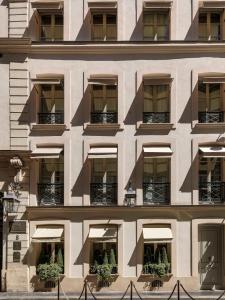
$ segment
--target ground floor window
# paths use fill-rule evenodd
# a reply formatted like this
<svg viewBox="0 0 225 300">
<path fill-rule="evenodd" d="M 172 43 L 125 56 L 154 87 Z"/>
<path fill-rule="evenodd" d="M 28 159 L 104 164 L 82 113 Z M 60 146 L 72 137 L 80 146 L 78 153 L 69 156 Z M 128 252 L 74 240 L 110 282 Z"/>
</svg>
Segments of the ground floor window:
<svg viewBox="0 0 225 300">
<path fill-rule="evenodd" d="M 144 248 L 143 269 L 143 273 L 145 274 L 149 274 L 161 276 L 171 273 L 171 243 L 144 243 Z"/>
<path fill-rule="evenodd" d="M 117 273 L 117 242 L 110 242 L 106 241 L 100 242 L 96 241 L 91 243 L 91 247 L 90 268 L 90 273 L 94 274 L 98 273 L 99 269 L 103 266 L 108 266 L 111 271 L 112 275 Z"/>
</svg>

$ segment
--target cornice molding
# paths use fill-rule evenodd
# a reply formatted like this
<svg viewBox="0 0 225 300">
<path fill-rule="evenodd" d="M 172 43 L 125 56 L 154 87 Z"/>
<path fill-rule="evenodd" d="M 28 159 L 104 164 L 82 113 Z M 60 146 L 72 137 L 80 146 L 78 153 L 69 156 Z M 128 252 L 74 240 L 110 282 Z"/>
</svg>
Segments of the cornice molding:
<svg viewBox="0 0 225 300">
<path fill-rule="evenodd" d="M 180 41 L 171 41 L 166 43 L 150 42 L 140 42 L 120 41 L 113 43 L 105 43 L 81 42 L 73 41 L 75 42 L 67 41 L 58 43 L 54 42 L 50 43 L 45 43 L 31 42 L 31 40 L 27 38 L 18 39 L 0 38 L 0 54 L 20 54 L 33 55 L 31 54 L 48 55 L 94 55 L 123 55 L 156 54 L 165 54 L 169 55 L 178 54 L 184 54 L 188 55 L 197 54 L 221 54 L 225 55 L 225 42 L 220 42 L 216 43 L 210 42 L 204 43 Z"/>
</svg>

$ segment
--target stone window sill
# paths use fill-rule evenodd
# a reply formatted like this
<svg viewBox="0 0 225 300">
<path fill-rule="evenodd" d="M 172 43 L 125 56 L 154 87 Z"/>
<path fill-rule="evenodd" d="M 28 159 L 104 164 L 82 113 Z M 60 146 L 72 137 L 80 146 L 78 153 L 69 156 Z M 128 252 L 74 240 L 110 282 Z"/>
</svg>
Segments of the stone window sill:
<svg viewBox="0 0 225 300">
<path fill-rule="evenodd" d="M 173 123 L 141 123 L 137 125 L 137 129 L 144 130 L 170 130 L 175 128 Z"/>
<path fill-rule="evenodd" d="M 225 129 L 225 122 L 220 122 L 222 123 L 196 123 L 195 126 L 196 129 Z"/>
<path fill-rule="evenodd" d="M 84 130 L 90 131 L 99 130 L 104 130 L 102 131 L 108 130 L 112 130 L 116 131 L 123 130 L 122 126 L 120 126 L 122 125 L 117 123 L 101 124 L 94 124 L 88 123 L 84 125 Z"/>
<path fill-rule="evenodd" d="M 31 130 L 36 131 L 65 131 L 66 127 L 66 125 L 64 124 L 32 124 L 31 126 Z"/>
</svg>

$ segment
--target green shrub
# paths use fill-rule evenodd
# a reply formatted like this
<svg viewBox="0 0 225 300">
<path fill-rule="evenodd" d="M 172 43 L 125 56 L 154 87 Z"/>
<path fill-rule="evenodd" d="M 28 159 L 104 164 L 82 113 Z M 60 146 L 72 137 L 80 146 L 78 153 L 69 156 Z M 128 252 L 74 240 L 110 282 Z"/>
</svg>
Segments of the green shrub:
<svg viewBox="0 0 225 300">
<path fill-rule="evenodd" d="M 62 253 L 62 249 L 60 248 L 59 248 L 56 259 L 57 263 L 62 269 L 63 271 L 64 267 L 64 261 Z"/>
<path fill-rule="evenodd" d="M 98 282 L 102 282 L 108 284 L 112 281 L 112 274 L 111 276 L 112 266 L 109 264 L 101 264 L 103 265 L 98 265 L 96 268 L 97 278 Z"/>
<path fill-rule="evenodd" d="M 117 263 L 116 264 L 116 259 L 114 249 L 112 248 L 110 252 L 109 264 L 113 267 L 116 267 Z"/>
<path fill-rule="evenodd" d="M 44 264 L 39 264 L 37 267 L 37 273 L 40 279 L 40 280 L 45 281 L 54 281 L 58 280 L 59 277 L 62 272 L 62 268 L 56 263 L 52 263 L 48 264 L 46 263 Z"/>
<path fill-rule="evenodd" d="M 108 265 L 109 264 L 108 260 L 108 256 L 106 250 L 104 253 L 103 265 Z"/>
</svg>

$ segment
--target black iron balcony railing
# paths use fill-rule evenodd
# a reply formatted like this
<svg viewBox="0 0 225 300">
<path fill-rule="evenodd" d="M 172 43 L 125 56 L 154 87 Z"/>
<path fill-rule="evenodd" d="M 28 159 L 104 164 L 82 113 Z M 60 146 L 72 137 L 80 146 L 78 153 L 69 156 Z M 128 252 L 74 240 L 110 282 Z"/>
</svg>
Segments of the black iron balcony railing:
<svg viewBox="0 0 225 300">
<path fill-rule="evenodd" d="M 199 119 L 199 123 L 217 123 L 224 122 L 224 112 L 220 111 L 218 112 L 199 112 L 198 115 Z"/>
<path fill-rule="evenodd" d="M 143 123 L 169 123 L 170 121 L 170 113 L 168 112 L 144 112 L 143 115 Z"/>
<path fill-rule="evenodd" d="M 104 123 L 102 124 L 109 123 L 117 123 L 117 113 L 115 112 L 106 112 L 102 113 L 98 112 L 94 112 L 96 113 L 91 113 L 91 123 Z"/>
<path fill-rule="evenodd" d="M 158 183 L 143 183 L 143 201 L 144 205 L 153 204 L 166 205 L 170 203 L 170 183 L 162 183 L 156 182 Z"/>
<path fill-rule="evenodd" d="M 38 199 L 39 205 L 44 205 L 48 206 L 55 205 L 63 205 L 64 201 L 64 184 L 62 183 L 54 183 L 56 184 L 48 183 L 39 183 L 38 186 Z"/>
<path fill-rule="evenodd" d="M 91 205 L 101 205 L 105 206 L 116 205 L 117 203 L 117 183 L 91 183 L 90 186 L 90 199 Z"/>
<path fill-rule="evenodd" d="M 39 124 L 63 124 L 64 122 L 64 114 L 60 112 L 61 113 L 40 113 L 38 114 L 39 120 Z"/>
<path fill-rule="evenodd" d="M 199 187 L 199 201 L 203 203 L 209 202 L 214 203 L 223 203 L 225 199 L 225 182 L 200 182 Z"/>
</svg>

